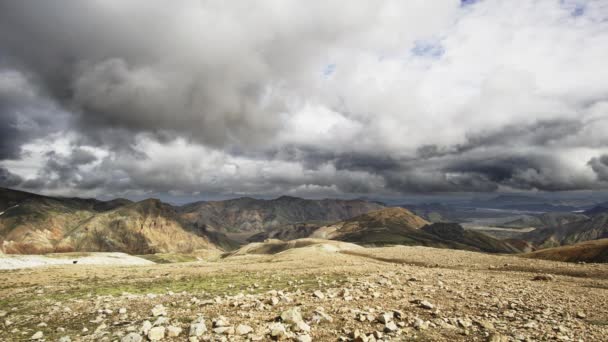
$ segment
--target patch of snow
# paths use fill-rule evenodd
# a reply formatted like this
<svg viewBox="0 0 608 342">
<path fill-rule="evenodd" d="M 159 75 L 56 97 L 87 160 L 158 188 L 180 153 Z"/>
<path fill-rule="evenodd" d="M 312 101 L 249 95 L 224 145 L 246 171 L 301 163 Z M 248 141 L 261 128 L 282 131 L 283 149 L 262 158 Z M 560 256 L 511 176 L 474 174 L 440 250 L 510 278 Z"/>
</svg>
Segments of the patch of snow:
<svg viewBox="0 0 608 342">
<path fill-rule="evenodd" d="M 90 253 L 90 255 L 70 258 L 69 255 L 60 256 L 30 255 L 14 255 L 0 254 L 0 270 L 18 269 L 25 268 L 70 265 L 76 266 L 81 265 L 105 265 L 128 266 L 147 265 L 154 264 L 154 262 L 141 258 L 122 253 Z M 74 265 L 73 261 L 77 261 L 77 265 Z"/>
<path fill-rule="evenodd" d="M 0 216 L 4 215 L 3 214 L 11 209 L 18 207 L 19 206 L 18 204 L 16 205 L 8 208 L 4 211 L 0 212 Z"/>
</svg>

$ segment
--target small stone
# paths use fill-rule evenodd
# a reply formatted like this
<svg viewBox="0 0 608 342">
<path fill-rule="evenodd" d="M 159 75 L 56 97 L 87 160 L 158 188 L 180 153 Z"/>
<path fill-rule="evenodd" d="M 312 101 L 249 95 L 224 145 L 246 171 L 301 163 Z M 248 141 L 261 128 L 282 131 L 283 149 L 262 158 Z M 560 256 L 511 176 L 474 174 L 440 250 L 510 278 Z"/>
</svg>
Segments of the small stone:
<svg viewBox="0 0 608 342">
<path fill-rule="evenodd" d="M 189 336 L 199 337 L 204 333 L 208 330 L 207 329 L 203 317 L 199 317 L 192 322 L 190 326 Z"/>
<path fill-rule="evenodd" d="M 377 319 L 380 323 L 386 324 L 387 323 L 393 321 L 393 313 L 387 312 L 380 314 Z"/>
<path fill-rule="evenodd" d="M 310 332 L 310 328 L 311 329 L 309 325 L 303 321 L 299 321 L 295 323 L 294 324 L 292 328 L 295 331 L 306 332 Z"/>
<path fill-rule="evenodd" d="M 142 326 L 140 330 L 144 335 L 147 335 L 150 330 L 153 326 L 151 322 L 147 320 L 142 323 Z"/>
<path fill-rule="evenodd" d="M 63 336 L 57 340 L 59 341 L 57 342 L 71 342 L 71 338 L 68 336 Z"/>
<path fill-rule="evenodd" d="M 167 328 L 167 333 L 168 337 L 176 337 L 180 335 L 182 331 L 182 328 L 174 326 L 170 326 L 168 327 Z"/>
<path fill-rule="evenodd" d="M 587 317 L 585 313 L 583 312 L 577 312 L 576 315 L 577 318 L 583 319 Z"/>
<path fill-rule="evenodd" d="M 151 309 L 151 312 L 154 317 L 161 316 L 166 316 L 166 309 L 163 305 L 159 304 L 157 305 Z"/>
<path fill-rule="evenodd" d="M 226 327 L 218 327 L 213 329 L 214 333 L 222 335 L 222 334 L 227 335 L 235 334 L 234 333 L 234 328 L 230 326 Z"/>
<path fill-rule="evenodd" d="M 125 308 L 120 308 L 118 311 L 119 314 L 125 314 L 127 313 L 127 309 Z"/>
<path fill-rule="evenodd" d="M 313 294 L 316 298 L 323 299 L 325 298 L 325 295 L 319 290 L 315 290 Z"/>
<path fill-rule="evenodd" d="M 293 307 L 289 309 L 282 312 L 280 317 L 283 322 L 290 324 L 294 324 L 298 322 L 303 321 L 300 310 L 298 307 Z"/>
<path fill-rule="evenodd" d="M 385 332 L 393 332 L 397 330 L 398 330 L 398 328 L 396 324 L 394 322 L 390 321 L 391 322 L 386 323 L 384 329 Z"/>
<path fill-rule="evenodd" d="M 230 325 L 228 320 L 227 318 L 223 316 L 220 316 L 214 320 L 213 325 L 215 327 L 226 327 Z"/>
<path fill-rule="evenodd" d="M 169 323 L 169 319 L 163 316 L 159 317 L 158 318 L 153 324 L 153 326 L 160 326 L 165 325 Z"/>
<path fill-rule="evenodd" d="M 163 327 L 155 327 L 151 328 L 147 335 L 151 342 L 152 341 L 159 341 L 164 338 L 165 334 L 165 328 Z"/>
<path fill-rule="evenodd" d="M 33 340 L 39 340 L 43 338 L 43 332 L 41 331 L 37 331 L 36 333 L 32 335 L 30 339 Z"/>
<path fill-rule="evenodd" d="M 286 335 L 286 331 L 285 326 L 281 323 L 273 323 L 269 325 L 270 335 L 275 338 L 279 338 L 284 336 Z"/>
<path fill-rule="evenodd" d="M 312 342 L 312 339 L 310 335 L 306 334 L 302 335 L 298 335 L 296 339 L 297 342 Z"/>
<path fill-rule="evenodd" d="M 252 332 L 253 330 L 250 326 L 241 324 L 239 324 L 236 328 L 235 332 L 236 332 L 237 335 L 246 335 Z"/>
<path fill-rule="evenodd" d="M 324 321 L 329 322 L 333 322 L 333 318 L 322 310 L 321 310 L 318 309 L 313 312 L 312 321 L 313 322 L 317 324 L 318 324 Z"/>
<path fill-rule="evenodd" d="M 419 305 L 421 306 L 419 307 L 430 310 L 434 309 L 434 305 L 427 301 L 421 301 Z"/>
</svg>

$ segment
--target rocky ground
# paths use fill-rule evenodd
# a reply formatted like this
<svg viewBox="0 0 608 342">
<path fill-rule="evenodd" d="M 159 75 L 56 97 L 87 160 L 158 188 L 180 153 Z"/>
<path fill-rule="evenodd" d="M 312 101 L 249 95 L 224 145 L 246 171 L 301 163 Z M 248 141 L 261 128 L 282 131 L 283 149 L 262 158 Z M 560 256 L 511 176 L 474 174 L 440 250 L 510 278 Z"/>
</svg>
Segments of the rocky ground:
<svg viewBox="0 0 608 342">
<path fill-rule="evenodd" d="M 270 255 L 236 255 L 215 261 L 139 266 L 108 266 L 70 265 L 0 272 L 0 341 L 7 341 L 264 341 L 268 340 L 317 341 L 459 341 L 532 341 L 536 340 L 601 341 L 608 337 L 608 265 L 574 264 L 419 247 L 393 247 L 369 249 L 342 249 L 308 246 Z"/>
</svg>

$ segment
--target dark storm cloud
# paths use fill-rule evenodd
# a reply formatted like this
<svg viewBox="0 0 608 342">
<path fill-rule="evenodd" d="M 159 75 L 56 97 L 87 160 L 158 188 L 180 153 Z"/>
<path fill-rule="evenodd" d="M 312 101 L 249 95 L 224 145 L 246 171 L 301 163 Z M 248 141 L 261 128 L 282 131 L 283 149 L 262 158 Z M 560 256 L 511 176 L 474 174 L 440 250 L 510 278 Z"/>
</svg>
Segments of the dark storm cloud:
<svg viewBox="0 0 608 342">
<path fill-rule="evenodd" d="M 17 71 L 4 69 L 0 64 L 0 160 L 7 159 L 19 159 L 22 145 L 36 138 L 41 138 L 64 127 L 67 119 L 67 114 L 63 113 L 50 101 L 41 96 L 38 90 L 25 75 Z"/>
<path fill-rule="evenodd" d="M 485 147 L 502 146 L 506 147 L 513 146 L 521 146 L 544 147 L 562 141 L 570 136 L 575 136 L 583 131 L 585 126 L 581 121 L 560 119 L 561 120 L 542 120 L 528 124 L 513 124 L 492 130 L 485 130 L 468 134 L 466 143 L 451 146 L 423 145 L 417 149 L 417 157 L 424 159 L 443 156 L 451 154 L 457 155 L 462 154 L 480 147 L 487 148 Z"/>
<path fill-rule="evenodd" d="M 603 155 L 601 156 L 592 158 L 588 163 L 588 164 L 596 174 L 599 180 L 603 181 L 608 182 L 608 155 Z"/>
<path fill-rule="evenodd" d="M 17 175 L 12 173 L 5 168 L 0 167 L 0 187 L 13 187 L 17 186 L 21 184 L 23 180 L 20 176 Z"/>
</svg>

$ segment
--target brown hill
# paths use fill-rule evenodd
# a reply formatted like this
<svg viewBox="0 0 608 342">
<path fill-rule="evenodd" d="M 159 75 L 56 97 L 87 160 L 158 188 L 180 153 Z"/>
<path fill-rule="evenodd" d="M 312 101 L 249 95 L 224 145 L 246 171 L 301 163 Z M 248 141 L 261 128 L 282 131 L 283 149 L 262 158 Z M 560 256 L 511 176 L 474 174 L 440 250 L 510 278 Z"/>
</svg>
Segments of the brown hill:
<svg viewBox="0 0 608 342">
<path fill-rule="evenodd" d="M 552 260 L 558 261 L 575 262 L 608 263 L 608 239 L 600 239 L 596 240 L 586 241 L 572 245 L 550 248 L 545 249 L 525 254 L 522 256 L 529 258 Z"/>
<path fill-rule="evenodd" d="M 103 251 L 142 254 L 164 252 L 190 252 L 196 249 L 216 249 L 220 246 L 227 249 L 236 248 L 235 244 L 220 233 L 206 231 L 183 221 L 176 208 L 153 199 L 135 203 L 122 199 L 103 201 L 92 199 L 66 198 L 55 198 L 6 189 L 1 189 L 0 194 L 1 202 L 5 207 L 0 216 L 0 251 L 12 254 L 36 254 L 56 252 L 87 251 Z"/>
<path fill-rule="evenodd" d="M 415 245 L 445 248 L 449 248 L 500 253 L 507 253 L 520 252 L 517 248 L 505 242 L 498 240 L 479 232 L 464 230 L 459 224 L 448 224 L 438 223 L 432 224 L 404 208 L 388 208 L 372 212 L 347 220 L 319 228 L 309 237 L 316 238 L 337 240 L 365 245 L 377 246 L 390 245 Z"/>
<path fill-rule="evenodd" d="M 189 230 L 180 221 L 175 208 L 156 199 L 149 199 L 92 217 L 81 224 L 75 229 L 66 234 L 65 238 L 59 243 L 62 249 L 72 248 L 78 251 L 119 251 L 134 254 L 145 254 L 175 252 L 191 252 L 198 249 L 217 249 L 211 238 L 202 231 Z"/>
</svg>

